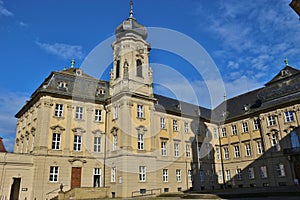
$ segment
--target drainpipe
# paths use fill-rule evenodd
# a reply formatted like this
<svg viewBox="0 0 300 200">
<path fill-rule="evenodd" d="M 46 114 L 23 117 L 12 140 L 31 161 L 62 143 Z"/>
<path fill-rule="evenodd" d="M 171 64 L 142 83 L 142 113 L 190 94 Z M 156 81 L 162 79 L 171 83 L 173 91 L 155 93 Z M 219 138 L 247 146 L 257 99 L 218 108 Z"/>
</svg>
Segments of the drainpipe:
<svg viewBox="0 0 300 200">
<path fill-rule="evenodd" d="M 105 104 L 104 108 L 106 116 L 105 114 L 105 131 L 104 146 L 104 157 L 103 164 L 104 162 L 103 171 L 103 187 L 106 187 L 106 157 L 107 149 L 106 151 L 107 146 L 106 142 L 107 143 L 106 139 L 107 141 L 108 129 L 108 110 Z"/>
<path fill-rule="evenodd" d="M 219 143 L 220 147 L 220 151 L 221 163 L 222 172 L 223 184 L 223 189 L 225 190 L 226 189 L 225 178 L 224 165 L 223 160 L 222 149 L 221 144 L 221 140 L 219 131 L 219 127 L 217 127 L 218 135 Z"/>
</svg>

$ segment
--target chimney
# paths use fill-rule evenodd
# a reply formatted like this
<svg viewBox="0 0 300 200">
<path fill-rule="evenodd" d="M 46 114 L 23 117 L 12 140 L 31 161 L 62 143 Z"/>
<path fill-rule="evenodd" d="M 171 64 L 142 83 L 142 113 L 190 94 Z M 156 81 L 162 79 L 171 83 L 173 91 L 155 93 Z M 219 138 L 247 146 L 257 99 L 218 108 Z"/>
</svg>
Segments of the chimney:
<svg viewBox="0 0 300 200">
<path fill-rule="evenodd" d="M 4 145 L 2 141 L 2 139 L 4 138 L 0 137 L 0 152 L 8 153 L 7 152 L 7 150 L 6 150 Z"/>
</svg>

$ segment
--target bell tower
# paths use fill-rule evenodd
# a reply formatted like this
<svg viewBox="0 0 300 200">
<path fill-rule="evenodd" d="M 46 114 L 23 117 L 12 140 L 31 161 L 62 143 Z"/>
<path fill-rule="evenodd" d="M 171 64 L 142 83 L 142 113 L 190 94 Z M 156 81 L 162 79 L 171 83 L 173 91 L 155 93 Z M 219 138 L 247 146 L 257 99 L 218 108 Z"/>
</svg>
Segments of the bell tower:
<svg viewBox="0 0 300 200">
<path fill-rule="evenodd" d="M 150 44 L 146 41 L 147 35 L 147 31 L 145 27 L 136 21 L 133 15 L 133 5 L 132 0 L 130 2 L 130 10 L 129 17 L 125 20 L 116 28 L 115 33 L 116 39 L 112 45 L 113 52 L 114 58 L 113 68 L 110 73 L 110 94 L 113 96 L 123 92 L 128 93 L 132 93 L 152 98 L 153 96 L 153 86 L 152 71 L 149 66 L 149 60 Z"/>
</svg>

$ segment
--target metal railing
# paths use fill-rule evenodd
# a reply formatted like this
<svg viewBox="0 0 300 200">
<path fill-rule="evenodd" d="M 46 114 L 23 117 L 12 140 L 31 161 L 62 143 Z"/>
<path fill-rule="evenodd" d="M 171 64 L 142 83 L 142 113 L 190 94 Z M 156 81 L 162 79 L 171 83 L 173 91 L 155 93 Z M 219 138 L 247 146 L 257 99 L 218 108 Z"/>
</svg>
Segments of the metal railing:
<svg viewBox="0 0 300 200">
<path fill-rule="evenodd" d="M 161 188 L 157 188 L 157 189 L 144 190 L 134 191 L 132 193 L 132 197 L 135 197 L 148 196 L 161 194 Z"/>
</svg>

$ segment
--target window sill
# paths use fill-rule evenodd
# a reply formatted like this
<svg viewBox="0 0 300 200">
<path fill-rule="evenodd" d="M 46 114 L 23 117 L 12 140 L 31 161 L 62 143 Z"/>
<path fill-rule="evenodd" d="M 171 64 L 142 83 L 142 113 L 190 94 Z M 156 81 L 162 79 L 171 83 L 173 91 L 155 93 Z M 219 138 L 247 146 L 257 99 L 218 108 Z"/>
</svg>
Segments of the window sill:
<svg viewBox="0 0 300 200">
<path fill-rule="evenodd" d="M 142 117 L 137 117 L 137 119 L 141 121 L 146 120 L 146 118 Z"/>
</svg>

